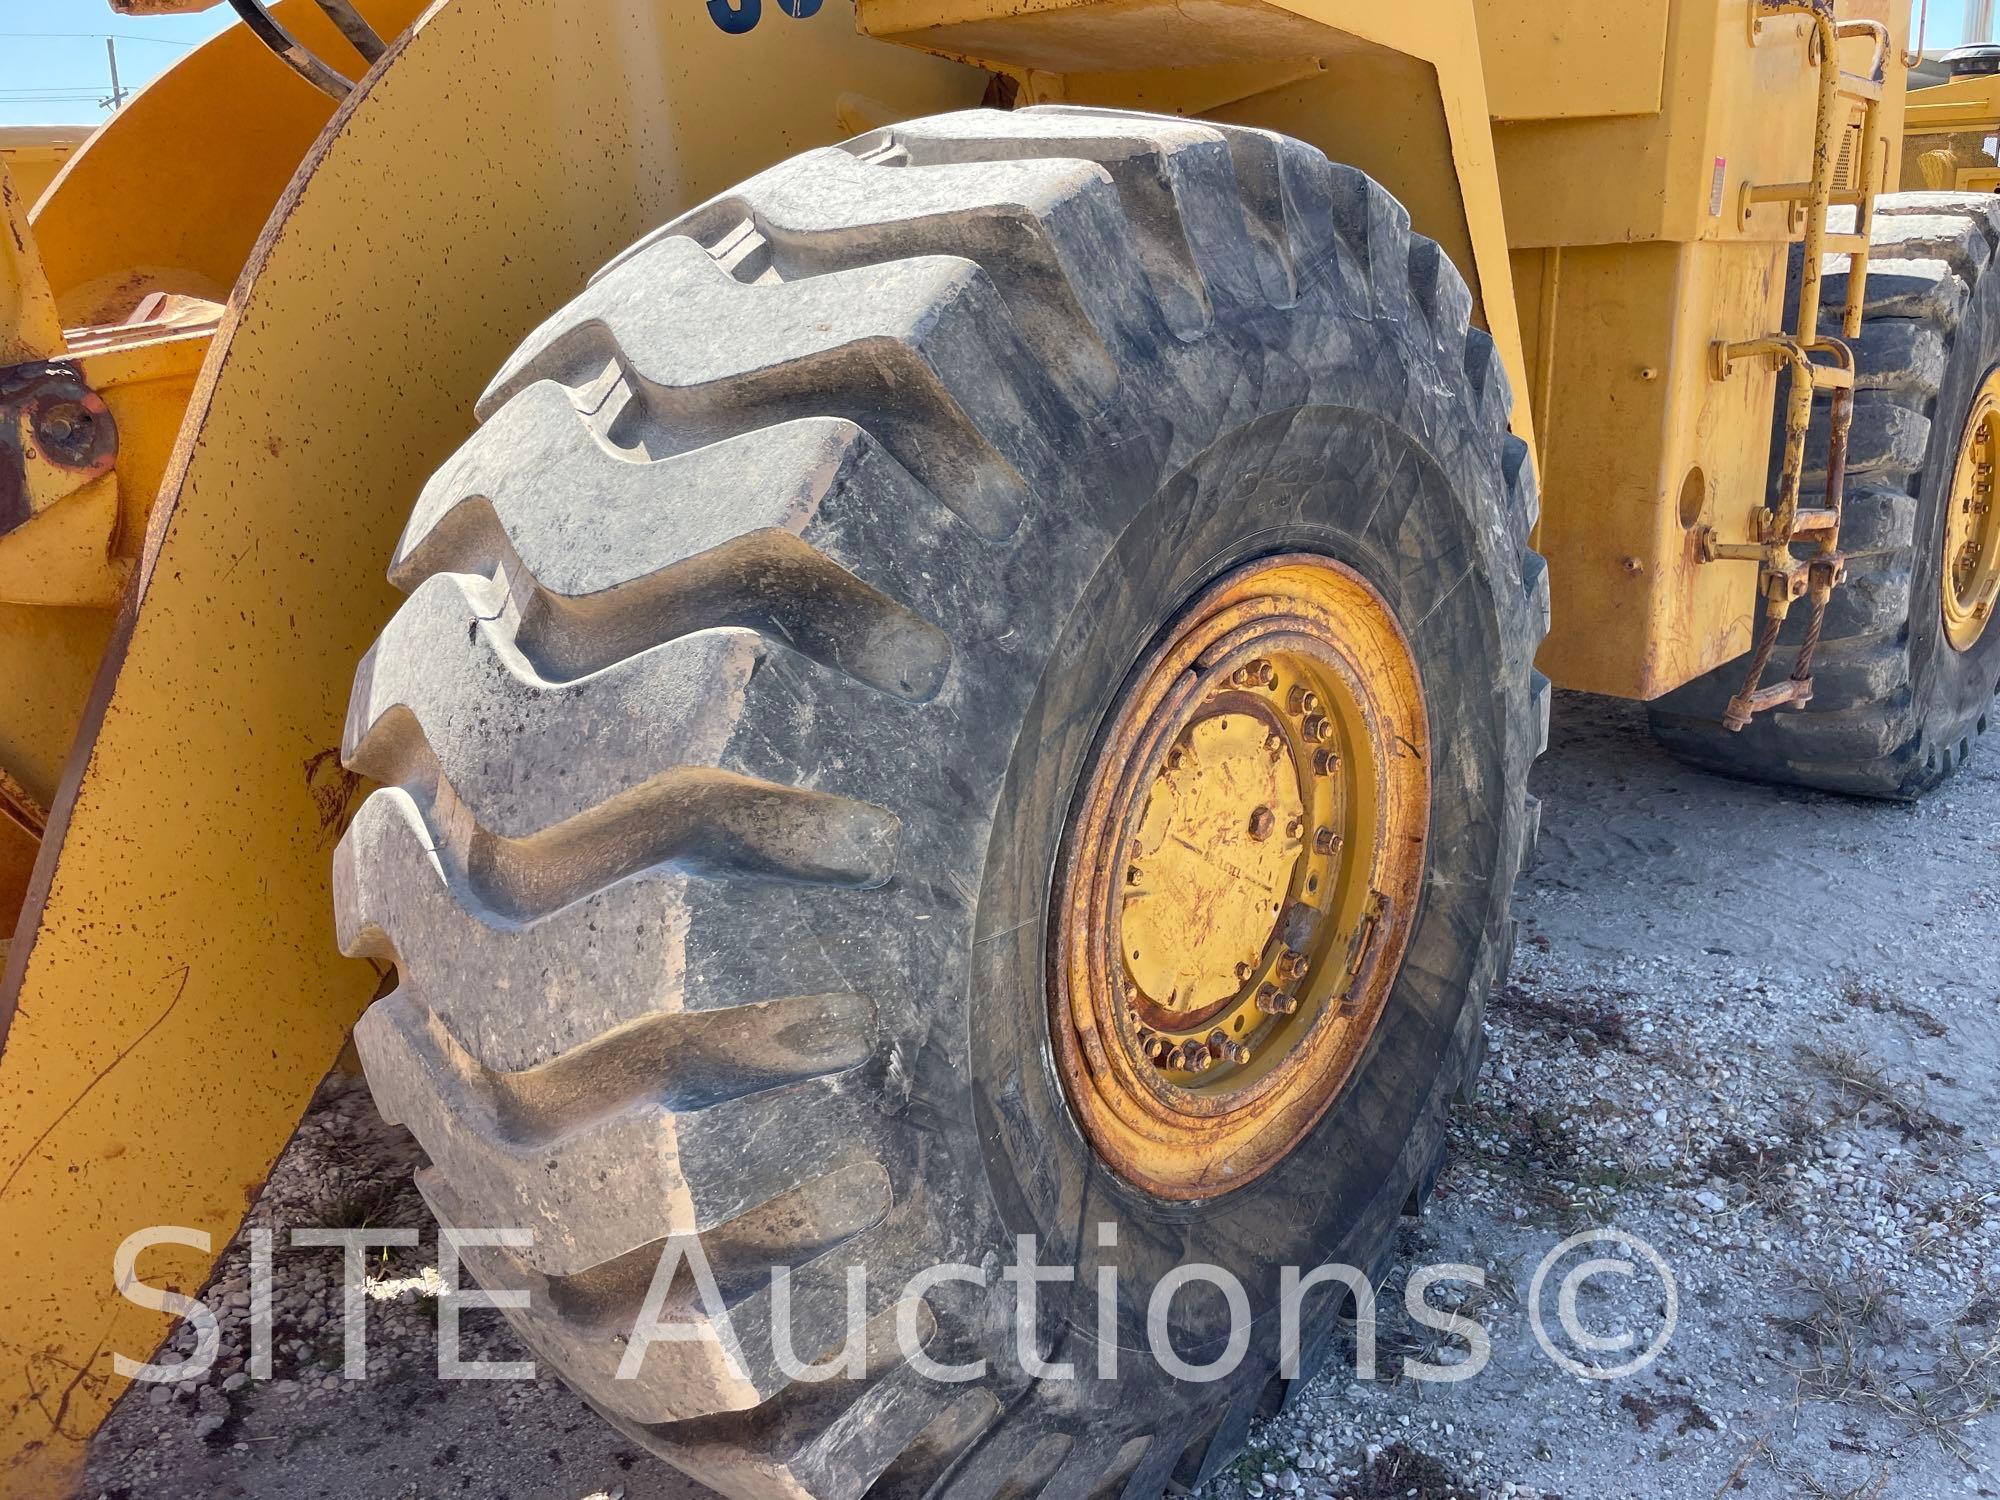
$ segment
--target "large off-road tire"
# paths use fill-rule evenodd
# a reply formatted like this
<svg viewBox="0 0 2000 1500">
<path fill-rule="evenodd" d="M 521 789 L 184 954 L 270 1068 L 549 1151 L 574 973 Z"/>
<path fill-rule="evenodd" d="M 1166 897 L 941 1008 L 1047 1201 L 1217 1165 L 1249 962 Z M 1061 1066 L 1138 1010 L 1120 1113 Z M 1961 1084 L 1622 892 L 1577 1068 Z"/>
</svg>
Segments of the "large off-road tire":
<svg viewBox="0 0 2000 1500">
<path fill-rule="evenodd" d="M 1743 662 L 1734 662 L 1659 700 L 1652 708 L 1653 733 L 1674 754 L 1704 768 L 1753 779 L 1889 798 L 1916 798 L 1959 768 L 1989 724 L 1994 694 L 2000 690 L 2000 627 L 1985 630 L 1967 650 L 1954 647 L 1944 629 L 1942 561 L 1957 458 L 1977 393 L 2000 359 L 2000 276 L 1990 269 L 2000 238 L 2000 199 L 1988 194 L 1922 192 L 1887 195 L 1877 200 L 1862 334 L 1854 343 L 1857 391 L 1850 435 L 1842 546 L 1849 557 L 1847 582 L 1833 596 L 1813 667 L 1814 695 L 1808 706 L 1760 714 L 1738 735 L 1722 729 L 1721 710 L 1743 682 Z M 1821 329 L 1837 337 L 1846 293 L 1846 256 L 1829 256 Z M 1810 498 L 1825 484 L 1827 425 L 1823 402 L 1808 438 L 1805 490 Z M 1795 606 L 1765 681 L 1790 675 L 1808 611 Z"/>
<path fill-rule="evenodd" d="M 1146 116 L 1039 108 L 925 119 L 802 156 L 685 215 L 620 258 L 530 337 L 478 404 L 484 425 L 424 491 L 391 568 L 408 597 L 359 670 L 345 740 L 347 763 L 379 781 L 340 846 L 336 877 L 341 943 L 397 972 L 356 1034 L 378 1102 L 431 1156 L 420 1185 L 446 1225 L 525 1227 L 533 1243 L 466 1254 L 482 1283 L 530 1291 L 515 1328 L 607 1417 L 688 1473 L 731 1496 L 1145 1496 L 1216 1471 L 1264 1401 L 1279 1398 L 1275 1266 L 1378 1265 L 1397 1216 L 1435 1168 L 1448 1103 L 1478 1061 L 1484 996 L 1510 956 L 1509 892 L 1534 828 L 1525 775 L 1546 734 L 1547 687 L 1529 665 L 1547 621 L 1544 569 L 1526 548 L 1536 501 L 1501 367 L 1458 273 L 1375 182 L 1279 135 Z M 1077 781 L 1125 676 L 1190 596 L 1247 560 L 1299 552 L 1339 560 L 1379 591 L 1406 635 L 1428 709 L 1430 840 L 1409 948 L 1364 1056 L 1315 1129 L 1254 1183 L 1202 1200 L 1154 1198 L 1101 1166 L 1067 1108 L 1051 1058 L 1046 982 L 1051 873 Z M 1147 1299 L 1167 1269 L 1206 1260 L 1240 1275 L 1258 1315 L 1247 1357 L 1219 1384 L 1178 1383 L 1144 1357 Z M 908 1312 L 934 1361 L 990 1360 L 984 1379 L 933 1384 L 896 1351 L 896 1297 L 920 1269 L 1012 1264 L 1021 1233 L 1079 1283 L 1043 1287 L 1042 1347 L 1077 1378 L 1024 1378 L 1014 1352 L 1013 1287 L 938 1282 Z M 733 1371 L 709 1341 L 652 1344 L 636 1380 L 614 1376 L 668 1237 L 698 1240 L 745 1352 Z M 797 1354 L 811 1360 L 841 1345 L 848 1268 L 867 1269 L 865 1373 L 788 1382 L 770 1349 L 772 1265 L 790 1267 Z M 1193 1364 L 1222 1347 L 1227 1306 L 1197 1283 L 1174 1303 L 1176 1347 Z M 1095 1270 L 1118 1265 L 1119 1379 L 1097 1375 Z M 694 1290 L 677 1281 L 664 1316 L 705 1328 Z"/>
</svg>

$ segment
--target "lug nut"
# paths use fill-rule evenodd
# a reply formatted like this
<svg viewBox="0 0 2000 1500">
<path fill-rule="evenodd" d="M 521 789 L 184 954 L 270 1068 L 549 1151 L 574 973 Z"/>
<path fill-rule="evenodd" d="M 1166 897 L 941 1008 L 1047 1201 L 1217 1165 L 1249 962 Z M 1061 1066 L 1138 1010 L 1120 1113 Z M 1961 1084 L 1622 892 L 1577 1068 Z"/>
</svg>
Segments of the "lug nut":
<svg viewBox="0 0 2000 1500">
<path fill-rule="evenodd" d="M 1247 962 L 1240 962 L 1235 965 L 1235 976 L 1239 984 L 1247 981 L 1255 971 L 1253 965 Z"/>
<path fill-rule="evenodd" d="M 1139 884 L 1142 878 L 1142 871 L 1140 866 L 1134 864 L 1129 866 L 1126 875 L 1126 884 L 1135 885 Z"/>
<path fill-rule="evenodd" d="M 1305 830 L 1305 823 L 1303 818 L 1294 816 L 1287 820 L 1285 831 L 1288 839 L 1296 840 L 1302 838 Z"/>
<path fill-rule="evenodd" d="M 1341 842 L 1340 836 L 1330 827 L 1319 827 L 1314 835 L 1314 848 L 1316 853 L 1322 855 L 1330 855 L 1338 848 Z"/>
<path fill-rule="evenodd" d="M 1315 713 L 1320 705 L 1317 695 L 1311 690 L 1302 686 L 1293 686 L 1287 696 L 1287 706 L 1292 715 L 1299 715 Z"/>
<path fill-rule="evenodd" d="M 1310 742 L 1318 742 L 1326 739 L 1330 727 L 1327 720 L 1321 715 L 1314 713 L 1307 716 L 1301 723 L 1301 735 Z"/>
<path fill-rule="evenodd" d="M 1339 767 L 1339 757 L 1336 751 L 1326 749 L 1322 749 L 1315 752 L 1313 759 L 1313 768 L 1316 775 L 1324 777 L 1333 775 Z"/>
<path fill-rule="evenodd" d="M 1249 836 L 1254 840 L 1261 842 L 1269 838 L 1275 824 L 1275 814 L 1269 806 L 1259 806 L 1251 814 L 1248 825 Z"/>
<path fill-rule="evenodd" d="M 1145 1058 L 1156 1065 L 1164 1066 L 1167 1060 L 1167 1055 L 1171 1048 L 1166 1039 L 1143 1029 L 1140 1033 L 1140 1047 Z"/>
<path fill-rule="evenodd" d="M 1285 741 L 1283 736 L 1274 730 L 1266 735 L 1264 746 L 1267 751 L 1278 752 L 1284 748 Z"/>
<path fill-rule="evenodd" d="M 1280 975 L 1289 979 L 1299 979 L 1304 977 L 1310 965 L 1310 961 L 1307 955 L 1299 951 L 1287 948 L 1282 954 L 1277 965 L 1277 970 Z"/>
<path fill-rule="evenodd" d="M 1281 990 L 1272 984 L 1266 983 L 1260 987 L 1255 997 L 1255 1002 L 1260 1012 L 1274 1016 L 1284 1016 L 1292 1014 L 1297 1010 L 1298 1002 L 1296 996 Z"/>
<path fill-rule="evenodd" d="M 1197 1040 L 1184 1043 L 1179 1051 L 1180 1067 L 1185 1071 L 1197 1073 L 1205 1071 L 1214 1061 L 1205 1043 Z"/>
<path fill-rule="evenodd" d="M 1226 1032 L 1218 1029 L 1211 1032 L 1207 1040 L 1207 1047 L 1214 1060 L 1228 1062 L 1239 1065 L 1248 1061 L 1250 1055 L 1248 1049 L 1228 1036 Z"/>
<path fill-rule="evenodd" d="M 1180 770 L 1186 762 L 1187 754 L 1184 748 L 1176 746 L 1169 750 L 1166 759 L 1166 767 L 1170 770 Z"/>
</svg>

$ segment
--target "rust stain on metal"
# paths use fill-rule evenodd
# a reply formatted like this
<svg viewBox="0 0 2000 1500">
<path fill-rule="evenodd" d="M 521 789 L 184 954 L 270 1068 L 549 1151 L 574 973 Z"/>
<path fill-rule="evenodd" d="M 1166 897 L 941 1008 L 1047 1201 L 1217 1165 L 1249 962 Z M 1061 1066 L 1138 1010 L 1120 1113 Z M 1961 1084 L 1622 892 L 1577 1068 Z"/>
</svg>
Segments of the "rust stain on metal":
<svg viewBox="0 0 2000 1500">
<path fill-rule="evenodd" d="M 75 366 L 63 361 L 36 361 L 0 369 L 0 533 L 12 530 L 65 495 L 114 469 L 118 454 L 117 426 L 103 399 L 85 383 Z"/>
<path fill-rule="evenodd" d="M 1875 20 L 1836 21 L 1832 0 L 1758 0 L 1756 16 L 1802 15 L 1813 25 L 1810 59 L 1818 69 L 1812 176 L 1808 182 L 1745 187 L 1745 204 L 1780 203 L 1804 218 L 1803 273 L 1795 333 L 1715 346 L 1716 374 L 1724 379 L 1737 359 L 1773 358 L 1790 365 L 1778 504 L 1759 513 L 1757 543 L 1717 546 L 1711 536 L 1701 550 L 1704 561 L 1757 560 L 1763 614 L 1742 689 L 1727 704 L 1722 723 L 1738 732 L 1757 714 L 1783 705 L 1802 706 L 1812 698 L 1812 666 L 1832 592 L 1846 578 L 1845 561 L 1838 549 L 1848 436 L 1852 418 L 1854 361 L 1846 341 L 1819 334 L 1824 253 L 1830 251 L 1850 256 L 1842 324 L 1845 340 L 1858 336 L 1866 289 L 1877 164 L 1877 119 L 1889 46 L 1888 29 Z M 1861 104 L 1863 143 L 1858 171 L 1839 197 L 1856 212 L 1852 234 L 1837 236 L 1828 229 L 1827 213 L 1836 196 L 1835 132 L 1846 133 L 1852 113 L 1839 110 L 1843 97 Z M 1813 401 L 1820 391 L 1831 391 L 1826 489 L 1822 506 L 1802 512 L 1800 491 Z M 1793 601 L 1808 598 L 1810 614 L 1792 672 L 1785 682 L 1762 685 Z M 1863 35 L 1873 38 L 1876 52 L 1868 74 L 1852 81 L 1841 71 L 1840 40 Z M 1815 543 L 1811 554 L 1802 558 L 1792 552 L 1795 540 Z M 1831 365 L 1814 362 L 1814 354 L 1832 357 Z"/>
<path fill-rule="evenodd" d="M 304 761 L 304 781 L 316 811 L 317 825 L 326 843 L 336 841 L 346 830 L 362 779 L 341 764 L 339 750 L 335 748 L 317 752 Z"/>
</svg>

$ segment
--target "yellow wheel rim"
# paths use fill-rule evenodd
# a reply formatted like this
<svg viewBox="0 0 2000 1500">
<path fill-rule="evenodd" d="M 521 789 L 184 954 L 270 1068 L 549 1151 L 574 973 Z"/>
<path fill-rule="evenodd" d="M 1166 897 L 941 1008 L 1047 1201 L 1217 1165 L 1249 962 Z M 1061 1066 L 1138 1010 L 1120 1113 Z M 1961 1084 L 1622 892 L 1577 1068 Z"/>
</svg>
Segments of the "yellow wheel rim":
<svg viewBox="0 0 2000 1500">
<path fill-rule="evenodd" d="M 1429 822 L 1428 730 L 1418 670 L 1387 602 L 1357 572 L 1326 559 L 1292 554 L 1247 565 L 1218 580 L 1185 609 L 1125 690 L 1086 774 L 1067 834 L 1055 888 L 1051 1026 L 1056 1061 L 1072 1110 L 1099 1156 L 1124 1178 L 1164 1198 L 1206 1198 L 1243 1185 L 1275 1166 L 1322 1116 L 1349 1077 L 1382 1013 L 1414 920 Z"/>
<path fill-rule="evenodd" d="M 2000 507 L 1995 504 L 1995 471 L 2000 459 L 2000 369 L 1994 370 L 1981 385 L 1964 429 L 1948 502 L 1942 558 L 1942 610 L 1946 637 L 1956 650 L 1966 651 L 1980 638 L 1991 617 L 2000 588 Z"/>
</svg>

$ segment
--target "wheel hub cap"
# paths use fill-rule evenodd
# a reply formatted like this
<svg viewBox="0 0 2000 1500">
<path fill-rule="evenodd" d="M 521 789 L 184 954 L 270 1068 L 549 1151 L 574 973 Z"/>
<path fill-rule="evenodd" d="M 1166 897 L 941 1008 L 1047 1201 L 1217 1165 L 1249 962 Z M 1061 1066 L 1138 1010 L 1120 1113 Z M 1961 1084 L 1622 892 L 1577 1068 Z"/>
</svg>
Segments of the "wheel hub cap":
<svg viewBox="0 0 2000 1500">
<path fill-rule="evenodd" d="M 1331 1105 L 1380 1018 L 1414 918 L 1429 817 L 1428 733 L 1416 666 L 1386 601 L 1356 572 L 1325 559 L 1292 554 L 1248 565 L 1218 580 L 1189 605 L 1138 669 L 1114 711 L 1071 818 L 1055 895 L 1051 1022 L 1055 1056 L 1072 1109 L 1099 1155 L 1118 1173 L 1162 1197 L 1206 1198 L 1246 1183 L 1278 1163 Z"/>
<path fill-rule="evenodd" d="M 1948 502 L 1942 560 L 1942 600 L 1945 634 L 1955 650 L 1967 650 L 1983 635 L 2000 593 L 2000 505 L 1996 505 L 1995 472 L 2000 460 L 2000 369 L 1989 374 L 1977 393 L 1964 430 Z"/>
</svg>

